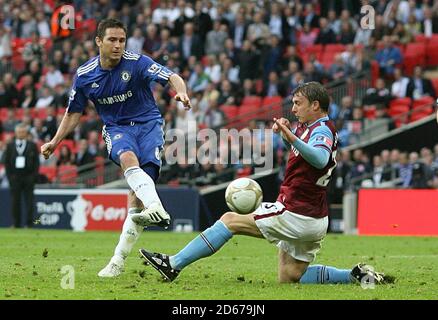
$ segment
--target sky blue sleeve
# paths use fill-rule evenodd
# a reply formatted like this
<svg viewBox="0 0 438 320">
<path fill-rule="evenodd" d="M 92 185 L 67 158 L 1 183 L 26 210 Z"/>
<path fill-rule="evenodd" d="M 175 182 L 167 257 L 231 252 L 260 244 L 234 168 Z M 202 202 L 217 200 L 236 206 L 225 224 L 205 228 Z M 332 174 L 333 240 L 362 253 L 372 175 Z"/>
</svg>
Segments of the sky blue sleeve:
<svg viewBox="0 0 438 320">
<path fill-rule="evenodd" d="M 325 126 L 320 126 L 313 130 L 310 138 L 308 144 L 299 139 L 295 141 L 292 145 L 299 151 L 303 158 L 313 166 L 319 169 L 324 168 L 327 164 L 329 160 L 331 153 L 331 149 L 333 142 L 333 135 L 329 128 Z"/>
<path fill-rule="evenodd" d="M 164 86 L 168 83 L 169 78 L 174 72 L 156 62 L 149 57 L 144 55 L 142 55 L 138 62 L 141 64 L 141 76 L 144 80 L 149 81 L 154 81 L 159 83 Z"/>
<path fill-rule="evenodd" d="M 69 97 L 67 109 L 67 112 L 71 113 L 72 112 L 77 112 L 82 113 L 85 108 L 87 104 L 88 99 L 84 93 L 82 88 L 80 87 L 80 83 L 79 76 L 75 75 Z"/>
</svg>

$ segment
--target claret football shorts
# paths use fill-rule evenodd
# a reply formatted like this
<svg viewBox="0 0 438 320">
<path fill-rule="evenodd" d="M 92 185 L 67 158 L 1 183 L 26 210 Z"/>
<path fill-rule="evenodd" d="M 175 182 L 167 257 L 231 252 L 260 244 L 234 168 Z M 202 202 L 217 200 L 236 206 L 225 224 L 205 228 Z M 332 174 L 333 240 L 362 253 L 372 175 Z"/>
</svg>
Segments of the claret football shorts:
<svg viewBox="0 0 438 320">
<path fill-rule="evenodd" d="M 273 203 L 263 202 L 254 213 L 255 222 L 263 235 L 268 241 L 275 244 L 294 258 L 301 261 L 311 262 L 316 258 L 316 253 L 320 250 L 322 241 L 326 234 L 328 225 L 328 217 L 318 219 L 294 213 L 287 210 L 282 203 L 278 202 Z"/>
</svg>

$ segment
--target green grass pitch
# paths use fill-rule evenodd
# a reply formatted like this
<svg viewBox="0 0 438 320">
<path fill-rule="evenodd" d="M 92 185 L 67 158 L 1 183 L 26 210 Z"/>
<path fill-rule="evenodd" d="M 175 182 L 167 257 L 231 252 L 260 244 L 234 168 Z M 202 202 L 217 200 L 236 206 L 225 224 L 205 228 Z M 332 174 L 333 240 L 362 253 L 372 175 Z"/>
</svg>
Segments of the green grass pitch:
<svg viewBox="0 0 438 320">
<path fill-rule="evenodd" d="M 97 277 L 98 271 L 106 265 L 118 240 L 119 232 L 94 232 L 76 233 L 68 231 L 0 229 L 0 299 L 136 299 L 151 300 L 156 299 L 177 300 L 182 299 L 271 300 L 318 299 L 438 299 L 438 237 L 366 237 L 335 235 L 328 235 L 315 262 L 348 269 L 360 261 L 369 263 L 379 270 L 395 275 L 397 279 L 395 284 L 377 286 L 373 289 L 364 289 L 357 285 L 321 285 L 277 284 L 277 249 L 266 241 L 237 235 L 215 255 L 197 262 L 185 269 L 173 283 L 163 282 L 159 274 L 150 266 L 143 265 L 138 253 L 140 247 L 172 254 L 176 252 L 194 237 L 197 233 L 144 232 L 127 261 L 125 272 L 121 277 L 114 279 L 101 279 Z M 60 272 L 65 264 L 73 267 L 75 276 L 74 289 L 62 289 L 61 282 L 64 275 Z"/>
</svg>

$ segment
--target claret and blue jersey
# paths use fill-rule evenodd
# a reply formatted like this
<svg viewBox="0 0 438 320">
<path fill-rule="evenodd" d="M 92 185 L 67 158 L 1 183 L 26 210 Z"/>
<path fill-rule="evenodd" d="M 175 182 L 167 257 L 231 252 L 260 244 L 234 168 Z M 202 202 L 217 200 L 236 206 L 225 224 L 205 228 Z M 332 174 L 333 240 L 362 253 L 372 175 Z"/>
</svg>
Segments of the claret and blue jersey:
<svg viewBox="0 0 438 320">
<path fill-rule="evenodd" d="M 173 72 L 161 65 L 155 62 L 149 57 L 125 51 L 119 64 L 112 69 L 101 69 L 99 56 L 93 58 L 77 69 L 70 95 L 67 112 L 82 112 L 87 105 L 87 99 L 91 100 L 94 104 L 98 113 L 105 125 L 123 125 L 131 122 L 144 123 L 156 119 L 160 119 L 161 115 L 158 109 L 150 87 L 150 81 L 156 81 L 165 86 Z"/>
</svg>

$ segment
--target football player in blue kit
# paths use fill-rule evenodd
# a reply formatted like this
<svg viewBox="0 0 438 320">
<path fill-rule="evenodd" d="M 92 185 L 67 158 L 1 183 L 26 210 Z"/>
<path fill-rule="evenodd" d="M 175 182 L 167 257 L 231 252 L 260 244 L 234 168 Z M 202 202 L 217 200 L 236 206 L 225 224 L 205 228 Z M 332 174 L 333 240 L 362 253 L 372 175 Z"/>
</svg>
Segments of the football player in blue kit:
<svg viewBox="0 0 438 320">
<path fill-rule="evenodd" d="M 145 226 L 169 226 L 171 218 L 164 208 L 157 194 L 155 186 L 159 173 L 161 162 L 160 155 L 164 143 L 163 120 L 152 93 L 151 86 L 152 80 L 166 86 L 168 82 L 176 92 L 175 99 L 181 102 L 187 110 L 192 108 L 184 81 L 180 76 L 146 56 L 125 51 L 127 32 L 122 22 L 114 19 L 105 19 L 98 24 L 95 41 L 99 49 L 99 55 L 89 60 L 77 69 L 70 95 L 67 110 L 53 140 L 41 146 L 41 152 L 45 158 L 49 157 L 64 138 L 78 125 L 81 115 L 90 99 L 93 103 L 104 124 L 102 133 L 107 147 L 109 158 L 122 168 L 127 182 L 131 189 L 128 196 L 128 215 L 124 223 L 121 235 L 113 256 L 107 266 L 97 274 L 101 277 L 116 277 L 123 272 L 125 261 Z"/>
</svg>

